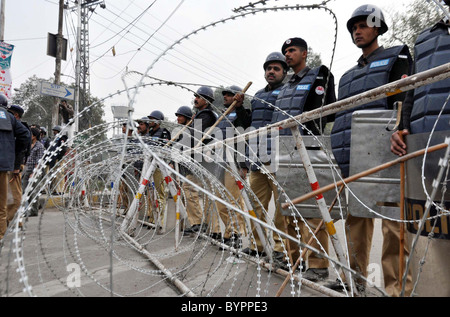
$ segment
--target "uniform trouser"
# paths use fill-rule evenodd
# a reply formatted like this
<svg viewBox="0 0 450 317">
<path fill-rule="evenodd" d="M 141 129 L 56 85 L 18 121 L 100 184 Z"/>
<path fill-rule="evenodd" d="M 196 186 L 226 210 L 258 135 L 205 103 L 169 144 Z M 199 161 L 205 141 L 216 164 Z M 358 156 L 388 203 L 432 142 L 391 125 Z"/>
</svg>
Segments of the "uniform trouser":
<svg viewBox="0 0 450 317">
<path fill-rule="evenodd" d="M 12 172 L 8 172 L 8 176 L 7 176 L 10 181 L 8 182 L 8 186 L 10 187 L 13 198 L 13 203 L 8 205 L 7 206 L 7 218 L 8 224 L 13 219 L 16 213 L 20 206 L 22 197 L 22 179 L 21 174 L 18 174 L 18 176 L 14 177 Z"/>
<path fill-rule="evenodd" d="M 273 195 L 276 207 L 273 219 L 273 223 L 277 229 L 284 232 L 284 220 L 280 210 L 280 207 L 278 201 L 278 189 L 276 185 L 269 177 L 269 175 L 256 171 L 251 171 L 249 178 L 250 188 L 259 200 L 260 204 L 256 202 L 254 204 L 255 212 L 258 218 L 262 221 L 267 222 L 266 218 L 266 214 L 268 211 L 269 204 Z M 251 238 L 253 238 L 259 252 L 264 251 L 264 247 L 256 230 L 253 222 L 251 222 L 252 232 Z M 275 244 L 273 250 L 279 252 L 283 252 L 283 239 L 277 234 L 273 234 L 273 239 Z M 250 243 L 250 248 L 254 250 L 254 244 L 252 240 Z M 269 241 L 269 235 L 266 234 L 266 240 Z M 263 228 L 261 230 L 265 233 L 268 231 Z M 270 175 L 275 179 L 275 174 Z"/>
<path fill-rule="evenodd" d="M 184 181 L 182 187 L 184 194 L 186 206 L 186 211 L 188 218 L 189 222 L 192 226 L 195 225 L 200 225 L 203 221 L 203 214 L 200 202 L 199 196 L 198 189 L 189 183 Z M 200 182 L 196 176 L 189 174 L 185 176 L 189 181 L 197 185 L 197 186 L 201 186 Z"/>
<path fill-rule="evenodd" d="M 214 212 L 213 208 L 209 208 L 211 203 L 211 201 L 206 194 L 204 195 L 203 204 L 202 208 L 200 200 L 199 190 L 188 182 L 184 182 L 182 187 L 184 194 L 184 198 L 186 206 L 186 211 L 189 222 L 191 226 L 195 225 L 199 225 L 206 221 L 207 222 L 218 223 L 218 219 Z M 186 177 L 189 181 L 200 187 L 203 187 L 203 185 L 197 177 L 191 174 L 187 174 Z M 211 232 L 220 232 L 220 228 L 216 227 L 212 228 Z M 206 212 L 208 214 L 203 214 Z"/>
<path fill-rule="evenodd" d="M 0 171 L 0 239 L 3 239 L 5 232 L 6 234 L 7 224 L 7 208 L 8 186 L 8 172 L 4 171 Z"/>
<path fill-rule="evenodd" d="M 362 218 L 353 216 L 349 214 L 346 221 L 346 227 L 348 246 L 350 257 L 350 267 L 365 277 L 368 275 L 367 268 L 369 264 L 370 250 L 371 250 L 374 224 L 374 218 Z M 400 285 L 400 281 L 402 277 L 399 277 L 399 252 L 400 246 L 399 242 L 400 230 L 400 223 L 393 221 L 382 219 L 382 226 L 383 241 L 382 250 L 382 257 L 381 261 L 386 293 L 391 296 L 399 296 L 401 290 Z M 412 279 L 411 274 L 409 271 L 404 294 L 408 297 L 412 290 Z M 406 259 L 409 255 L 409 250 L 407 241 L 406 240 L 407 236 L 405 233 L 404 254 Z"/>
<path fill-rule="evenodd" d="M 153 195 L 149 192 L 148 198 L 149 206 L 148 211 L 149 221 L 154 223 L 154 215 L 158 215 L 162 219 L 166 204 L 167 199 L 165 190 L 164 179 L 160 169 L 156 169 L 153 175 L 153 180 L 155 187 L 157 195 L 154 200 L 154 205 L 150 199 Z"/>
<path fill-rule="evenodd" d="M 307 223 L 310 228 L 307 227 L 305 223 L 302 221 L 299 222 L 299 226 L 301 235 L 301 241 L 306 244 L 307 244 L 312 236 L 312 234 L 309 229 L 310 229 L 313 233 L 320 223 L 322 219 L 306 219 Z M 316 235 L 316 239 L 313 239 L 310 246 L 327 254 L 328 254 L 329 237 L 323 225 L 319 231 Z M 303 253 L 302 258 L 307 260 L 308 264 L 308 268 L 328 268 L 329 264 L 328 259 L 324 258 L 316 253 L 311 251 L 307 251 L 306 256 Z M 295 264 L 296 259 L 293 259 Z"/>
<path fill-rule="evenodd" d="M 130 202 L 129 196 L 130 194 L 128 185 L 124 182 L 126 181 L 122 179 L 120 182 L 119 187 L 119 195 L 117 203 L 118 208 L 124 207 L 124 210 L 127 210 L 129 206 L 129 200 Z"/>
<path fill-rule="evenodd" d="M 232 233 L 243 235 L 245 235 L 245 221 L 243 216 L 239 213 L 233 210 L 229 210 L 226 206 L 221 203 L 216 201 L 216 206 L 221 219 L 225 226 L 224 238 L 229 239 Z M 242 195 L 238 186 L 235 178 L 232 174 L 225 170 L 224 177 L 224 186 L 234 199 L 233 200 L 229 200 L 231 204 L 235 204 L 235 200 L 239 204 L 235 207 L 241 209 L 239 210 L 244 210 L 244 201 Z M 219 227 L 219 222 L 217 218 L 217 221 L 213 221 L 213 227 L 212 232 L 219 232 L 215 230 Z M 226 201 L 228 199 L 222 196 L 222 199 Z"/>
</svg>

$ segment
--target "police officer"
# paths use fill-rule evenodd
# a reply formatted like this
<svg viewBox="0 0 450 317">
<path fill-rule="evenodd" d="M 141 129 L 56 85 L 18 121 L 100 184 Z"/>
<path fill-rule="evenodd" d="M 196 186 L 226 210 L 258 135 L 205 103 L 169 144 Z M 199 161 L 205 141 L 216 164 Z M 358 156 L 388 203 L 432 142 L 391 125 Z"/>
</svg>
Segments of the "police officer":
<svg viewBox="0 0 450 317">
<path fill-rule="evenodd" d="M 357 64 L 345 73 L 341 78 L 339 84 L 339 101 L 399 79 L 409 73 L 411 59 L 408 47 L 404 45 L 389 48 L 379 47 L 378 37 L 386 33 L 388 29 L 382 11 L 374 5 L 363 5 L 356 9 L 347 23 L 347 28 L 352 37 L 354 43 L 362 52 L 362 56 L 358 59 Z M 392 109 L 395 102 L 403 99 L 405 95 L 401 94 L 379 100 L 345 111 L 336 114 L 336 120 L 332 130 L 331 141 L 334 155 L 344 177 L 349 177 L 350 146 L 360 146 L 351 142 L 351 125 L 352 113 L 357 110 Z M 350 267 L 366 277 L 369 260 L 374 223 L 374 218 L 362 218 L 353 216 L 350 210 L 346 220 L 348 249 L 350 254 Z M 382 261 L 385 289 L 390 296 L 398 293 L 399 279 L 398 273 L 399 263 L 399 238 L 400 226 L 398 222 L 382 219 L 383 242 Z M 365 289 L 365 282 L 357 279 L 356 284 L 360 291 Z M 342 287 L 338 282 L 328 285 L 332 288 L 338 289 Z M 410 254 L 405 249 L 405 255 Z"/>
<path fill-rule="evenodd" d="M 203 139 L 203 135 L 210 127 L 214 125 L 217 120 L 218 114 L 213 110 L 212 105 L 215 99 L 213 90 L 207 86 L 200 86 L 194 94 L 194 107 L 195 111 L 194 120 L 190 125 L 191 141 L 191 147 L 195 147 L 199 141 Z M 213 221 L 216 217 L 213 213 L 211 200 L 205 195 L 203 195 L 203 208 L 201 207 L 198 189 L 187 182 L 183 182 L 183 187 L 186 197 L 186 210 L 189 222 L 191 226 L 183 231 L 185 235 L 190 235 L 206 228 L 205 221 Z M 200 180 L 192 173 L 188 173 L 186 177 L 189 181 L 194 183 L 199 186 L 203 186 Z M 221 232 L 211 232 L 211 236 L 216 239 L 221 239 Z M 201 158 L 202 165 L 211 170 L 210 165 Z M 206 139 L 202 142 L 206 144 L 210 142 L 210 139 Z M 195 157 L 194 153 L 191 157 Z"/>
<path fill-rule="evenodd" d="M 243 106 L 242 91 L 240 87 L 234 85 L 224 89 L 222 92 L 224 103 L 225 111 L 236 101 L 234 109 L 230 111 L 224 119 L 220 121 L 216 127 L 222 131 L 221 137 L 224 139 L 231 138 L 243 133 L 245 129 L 249 127 L 251 122 L 251 116 L 249 111 Z M 240 173 L 240 177 L 245 180 L 247 176 L 248 168 L 245 161 L 245 153 L 238 154 L 233 152 L 235 162 L 228 162 L 226 154 L 222 153 L 226 164 L 217 164 L 218 168 L 216 176 L 222 181 L 227 190 L 238 204 L 238 208 L 244 211 L 244 201 L 235 177 L 231 173 L 227 171 L 227 164 L 237 164 Z M 242 236 L 245 235 L 245 221 L 242 215 L 229 210 L 229 208 L 216 200 L 216 207 L 220 217 L 225 226 L 223 238 L 225 244 L 236 248 L 242 244 Z M 218 230 L 218 221 L 213 226 L 214 230 Z M 222 151 L 227 149 L 225 144 Z M 234 143 L 235 149 L 237 149 L 237 145 Z M 239 96 L 239 99 L 234 98 Z"/>
<path fill-rule="evenodd" d="M 145 142 L 152 145 L 161 146 L 168 142 L 171 138 L 171 133 L 165 128 L 161 127 L 161 125 L 164 120 L 164 114 L 158 110 L 153 110 L 148 117 L 148 124 L 149 130 L 147 135 L 144 139 Z M 164 179 L 160 169 L 156 168 L 152 176 L 156 190 L 158 203 L 155 207 L 155 212 L 159 212 L 160 217 L 162 217 L 162 213 L 165 208 L 167 200 L 167 195 L 165 190 Z M 148 214 L 150 222 L 154 222 L 154 212 L 153 214 L 149 208 Z"/>
<path fill-rule="evenodd" d="M 13 198 L 13 203 L 8 205 L 8 221 L 11 221 L 21 204 L 23 190 L 22 189 L 22 174 L 15 177 L 11 177 L 13 175 L 10 175 L 11 181 L 10 181 L 9 185 Z M 24 121 L 22 119 L 24 112 L 23 108 L 17 105 L 8 105 L 7 110 L 13 114 L 16 120 L 20 122 L 26 127 L 30 130 L 30 126 Z M 31 151 L 31 145 L 30 145 L 25 154 L 24 160 L 21 165 L 21 172 L 23 172 L 27 160 L 30 155 Z M 31 139 L 29 143 L 31 144 Z"/>
<path fill-rule="evenodd" d="M 406 154 L 406 145 L 400 136 L 400 134 L 404 135 L 430 132 L 436 122 L 437 114 L 445 103 L 448 96 L 448 92 L 450 87 L 450 79 L 445 80 L 408 91 L 404 100 L 402 110 L 402 119 L 399 126 L 400 130 L 392 134 L 391 141 L 391 149 L 392 153 L 402 156 Z M 413 66 L 413 73 L 419 73 L 427 70 L 450 62 L 450 54 L 448 45 L 444 44 L 450 40 L 450 35 L 449 31 L 450 23 L 447 16 L 433 26 L 424 30 L 418 37 L 415 44 L 415 60 Z M 450 106 L 447 104 L 436 126 L 435 131 L 443 131 L 450 130 Z M 445 0 L 445 5 L 450 6 L 450 0 Z"/>
<path fill-rule="evenodd" d="M 307 42 L 301 38 L 295 37 L 287 40 L 283 43 L 281 51 L 285 56 L 288 65 L 295 73 L 281 89 L 275 104 L 275 109 L 272 120 L 273 123 L 286 119 L 290 116 L 296 116 L 320 107 L 335 101 L 334 82 L 334 78 L 326 66 L 322 65 L 315 68 L 307 67 L 308 47 Z M 320 257 L 314 253 L 310 253 L 308 258 L 309 266 L 308 272 L 305 273 L 306 278 L 313 280 L 325 279 L 328 275 L 328 261 Z M 301 134 L 321 134 L 327 123 L 333 121 L 333 115 L 305 123 L 305 128 L 300 127 Z M 287 223 L 287 233 L 295 238 L 298 235 L 296 222 L 294 217 L 289 216 L 285 218 Z M 290 252 L 290 258 L 295 263 L 300 256 L 299 245 L 288 240 Z M 287 264 L 287 260 L 283 253 L 274 250 L 273 255 L 273 259 L 276 264 L 286 269 Z M 316 235 L 325 251 L 328 249 L 328 237 L 326 231 L 322 230 Z M 302 238 L 306 243 L 308 240 L 308 233 L 305 229 L 304 224 L 300 222 L 299 227 L 302 232 Z M 287 135 L 291 135 L 290 129 L 280 131 L 280 136 Z M 321 219 L 312 219 L 309 221 L 313 226 L 319 223 Z M 312 247 L 318 248 L 316 240 Z"/>
<path fill-rule="evenodd" d="M 148 117 L 142 117 L 142 118 L 135 121 L 138 123 L 137 130 L 140 136 L 148 136 L 150 129 L 149 121 L 150 123 L 150 121 Z"/>
<path fill-rule="evenodd" d="M 180 126 L 181 132 L 175 141 L 176 142 L 178 147 L 180 147 L 181 151 L 182 151 L 186 148 L 190 147 L 190 144 L 186 144 L 191 141 L 190 140 L 190 131 L 189 127 L 187 127 L 191 122 L 191 120 L 193 116 L 192 110 L 190 107 L 186 106 L 181 106 L 175 113 L 177 120 L 177 122 Z M 183 137 L 186 136 L 186 138 Z"/>
<path fill-rule="evenodd" d="M 153 110 L 149 116 L 148 115 L 149 121 L 149 135 L 152 139 L 153 140 L 158 142 L 162 144 L 166 143 L 171 139 L 171 135 L 169 131 L 165 128 L 161 127 L 161 125 L 164 120 L 164 115 L 161 111 L 157 110 L 154 111 Z"/>
<path fill-rule="evenodd" d="M 274 105 L 289 69 L 283 54 L 279 52 L 273 52 L 268 55 L 263 65 L 264 75 L 267 85 L 262 89 L 257 92 L 251 102 L 251 127 L 256 130 L 265 126 L 271 123 L 274 110 Z M 274 202 L 278 201 L 278 189 L 271 179 L 268 174 L 261 172 L 260 168 L 264 164 L 267 170 L 271 172 L 271 177 L 275 179 L 274 171 L 270 166 L 270 140 L 265 136 L 260 137 L 249 140 L 250 175 L 249 178 L 250 187 L 262 205 L 255 204 L 255 213 L 260 220 L 266 221 L 266 217 L 261 206 L 267 211 L 273 194 Z M 250 243 L 250 246 L 241 252 L 254 256 L 256 255 L 265 256 L 264 247 L 252 221 L 252 235 L 256 241 Z M 283 217 L 276 203 L 276 210 L 274 216 L 274 225 L 280 230 L 284 231 L 284 224 Z M 279 235 L 272 235 L 275 243 L 274 250 L 279 252 L 283 252 L 282 242 Z M 265 148 L 267 152 L 259 152 Z M 254 246 L 256 243 L 256 250 Z"/>
<path fill-rule="evenodd" d="M 30 146 L 31 138 L 29 129 L 15 119 L 13 115 L 7 111 L 6 106 L 7 108 L 8 101 L 5 95 L 0 94 L 0 239 L 3 239 L 5 233 L 7 228 L 7 206 L 8 186 L 10 179 L 8 176 L 8 172 L 13 172 L 12 177 L 15 178 L 19 176 L 20 172 L 20 168 L 26 151 Z"/>
<path fill-rule="evenodd" d="M 177 118 L 177 123 L 181 125 L 187 125 L 192 118 L 193 115 L 192 112 L 191 108 L 187 106 L 181 106 L 177 111 L 175 114 Z"/>
</svg>

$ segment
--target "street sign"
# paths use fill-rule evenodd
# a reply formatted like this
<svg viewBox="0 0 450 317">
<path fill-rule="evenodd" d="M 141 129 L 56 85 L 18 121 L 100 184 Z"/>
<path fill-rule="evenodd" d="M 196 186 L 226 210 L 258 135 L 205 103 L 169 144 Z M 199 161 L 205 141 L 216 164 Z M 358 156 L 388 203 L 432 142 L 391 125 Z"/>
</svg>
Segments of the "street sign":
<svg viewBox="0 0 450 317">
<path fill-rule="evenodd" d="M 74 100 L 74 89 L 70 88 L 68 88 L 54 84 L 46 82 L 40 82 L 40 86 L 39 93 L 42 95 L 47 95 L 66 99 L 70 100 Z"/>
</svg>

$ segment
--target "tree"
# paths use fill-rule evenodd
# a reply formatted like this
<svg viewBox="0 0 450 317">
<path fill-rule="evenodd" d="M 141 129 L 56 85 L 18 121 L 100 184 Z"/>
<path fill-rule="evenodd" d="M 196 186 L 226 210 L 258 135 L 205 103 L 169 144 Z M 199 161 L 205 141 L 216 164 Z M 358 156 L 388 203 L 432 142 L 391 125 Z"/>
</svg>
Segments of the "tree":
<svg viewBox="0 0 450 317">
<path fill-rule="evenodd" d="M 44 81 L 49 82 L 53 82 L 53 78 L 47 80 L 39 78 L 34 75 L 24 82 L 16 92 L 11 100 L 11 104 L 19 104 L 25 111 L 23 118 L 28 124 L 36 124 L 46 128 L 49 132 L 52 128 L 52 109 L 54 102 L 54 97 L 48 96 L 40 95 L 38 89 L 38 83 Z M 79 131 L 81 132 L 87 129 L 92 128 L 98 125 L 105 123 L 103 119 L 104 113 L 104 104 L 100 102 L 91 108 L 79 118 Z M 88 106 L 98 101 L 100 99 L 88 95 L 86 105 Z M 65 86 L 70 88 L 74 88 L 74 86 L 61 83 L 61 86 Z M 82 112 L 86 106 L 82 105 L 80 107 L 80 112 Z M 62 120 L 60 117 L 59 124 Z M 106 133 L 104 137 L 106 138 Z"/>
<path fill-rule="evenodd" d="M 308 54 L 307 65 L 311 68 L 313 68 L 318 67 L 322 65 L 322 62 L 320 53 L 318 53 L 314 52 L 312 48 L 309 48 L 308 50 Z"/>
<path fill-rule="evenodd" d="M 388 32 L 381 41 L 382 44 L 387 47 L 404 44 L 408 45 L 408 46 L 412 52 L 418 35 L 425 29 L 437 23 L 442 17 L 442 12 L 438 12 L 436 9 L 436 5 L 422 0 L 416 0 L 404 10 L 392 13 L 392 24 L 389 28 Z"/>
</svg>

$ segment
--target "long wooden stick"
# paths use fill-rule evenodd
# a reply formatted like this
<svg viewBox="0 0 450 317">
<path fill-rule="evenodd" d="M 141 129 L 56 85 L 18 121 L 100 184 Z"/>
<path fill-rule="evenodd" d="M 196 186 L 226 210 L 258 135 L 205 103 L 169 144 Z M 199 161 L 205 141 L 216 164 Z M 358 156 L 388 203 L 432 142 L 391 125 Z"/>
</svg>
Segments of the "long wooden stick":
<svg viewBox="0 0 450 317">
<path fill-rule="evenodd" d="M 337 186 L 341 186 L 342 184 L 346 184 L 357 180 L 360 178 L 373 174 L 379 171 L 393 166 L 400 163 L 425 154 L 425 152 L 429 153 L 437 151 L 448 147 L 448 144 L 442 143 L 437 145 L 429 147 L 428 150 L 422 149 L 391 161 L 378 166 L 348 177 L 343 180 L 328 185 L 292 200 L 292 204 L 297 204 L 321 194 L 331 190 Z M 285 203 L 281 205 L 283 209 L 287 209 L 290 205 L 290 203 Z"/>
<path fill-rule="evenodd" d="M 400 288 L 402 288 L 402 280 L 404 268 L 404 249 L 405 241 L 404 237 L 405 235 L 404 226 L 405 224 L 403 223 L 404 217 L 405 184 L 405 162 L 401 162 L 400 165 L 400 222 L 399 245 L 399 278 Z M 399 137 L 403 142 L 403 133 L 399 130 Z"/>
<path fill-rule="evenodd" d="M 314 236 L 317 235 L 324 223 L 324 220 L 322 219 L 307 243 L 309 245 L 311 245 L 314 239 Z M 290 275 L 288 275 L 283 282 L 276 295 L 276 297 L 279 297 L 284 290 L 290 278 Z M 331 211 L 340 195 L 345 187 L 346 186 L 342 185 L 339 190 L 338 194 L 337 194 L 329 208 L 329 212 L 331 213 Z M 300 256 L 297 260 L 292 269 L 294 273 L 300 263 L 302 258 L 302 255 L 300 255 Z M 301 253 L 301 254 L 305 254 L 307 252 L 307 248 L 305 247 L 304 247 Z"/>
<path fill-rule="evenodd" d="M 227 115 L 233 111 L 237 103 L 237 101 L 235 100 L 215 123 L 209 129 L 195 147 L 196 148 L 200 146 L 203 142 L 213 131 L 216 127 Z M 249 88 L 252 84 L 250 81 L 242 91 L 242 93 L 245 93 Z"/>
</svg>

